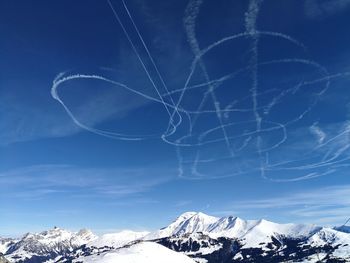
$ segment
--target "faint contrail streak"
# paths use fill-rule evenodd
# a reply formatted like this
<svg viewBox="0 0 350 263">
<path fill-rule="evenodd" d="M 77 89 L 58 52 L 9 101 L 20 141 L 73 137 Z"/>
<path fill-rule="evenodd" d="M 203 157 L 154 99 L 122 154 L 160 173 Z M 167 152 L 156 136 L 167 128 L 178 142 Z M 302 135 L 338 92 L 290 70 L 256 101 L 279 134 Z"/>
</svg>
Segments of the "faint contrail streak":
<svg viewBox="0 0 350 263">
<path fill-rule="evenodd" d="M 119 11 L 110 0 L 106 0 L 114 17 L 120 26 L 156 94 L 151 96 L 140 90 L 98 74 L 77 74 L 61 73 L 54 80 L 51 89 L 51 95 L 62 107 L 75 124 L 80 128 L 98 135 L 113 139 L 135 141 L 156 138 L 175 147 L 178 164 L 178 174 L 181 178 L 198 180 L 223 178 L 246 175 L 252 173 L 259 174 L 262 178 L 275 182 L 294 182 L 316 178 L 332 174 L 342 167 L 350 167 L 350 122 L 347 121 L 338 126 L 337 131 L 333 131 L 313 115 L 330 90 L 333 81 L 350 77 L 350 72 L 346 72 L 330 74 L 328 70 L 317 62 L 307 58 L 307 47 L 296 39 L 281 32 L 265 31 L 258 22 L 263 0 L 249 0 L 244 18 L 245 29 L 241 32 L 230 33 L 221 38 L 201 47 L 197 33 L 197 22 L 204 0 L 190 0 L 185 10 L 183 24 L 189 47 L 193 54 L 183 85 L 170 90 L 169 80 L 163 76 L 162 71 L 144 38 L 125 0 L 121 0 L 122 6 Z M 164 131 L 157 134 L 127 134 L 103 130 L 88 126 L 79 119 L 60 96 L 59 89 L 62 85 L 82 79 L 102 81 L 129 92 L 130 96 L 138 96 L 165 109 L 167 115 Z M 211 64 L 205 59 L 215 55 L 220 46 L 240 41 L 248 41 L 249 61 L 242 66 L 226 71 L 219 69 L 222 76 L 211 70 Z M 291 45 L 301 51 L 299 57 L 282 57 L 261 59 L 262 41 L 275 39 Z M 281 66 L 306 69 L 305 73 L 295 70 L 288 79 L 275 75 L 272 86 L 265 85 L 263 70 L 276 69 Z M 309 137 L 316 136 L 309 145 L 295 142 L 296 134 L 300 129 Z M 298 105 L 289 112 L 284 112 L 291 102 Z M 226 92 L 222 95 L 221 90 L 231 88 L 234 93 Z M 125 15 L 129 28 L 122 19 L 120 11 Z M 206 171 L 207 167 L 218 167 L 215 170 Z M 249 85 L 243 81 L 248 76 Z M 197 73 L 202 74 L 197 79 Z M 197 95 L 190 97 L 192 93 Z"/>
</svg>

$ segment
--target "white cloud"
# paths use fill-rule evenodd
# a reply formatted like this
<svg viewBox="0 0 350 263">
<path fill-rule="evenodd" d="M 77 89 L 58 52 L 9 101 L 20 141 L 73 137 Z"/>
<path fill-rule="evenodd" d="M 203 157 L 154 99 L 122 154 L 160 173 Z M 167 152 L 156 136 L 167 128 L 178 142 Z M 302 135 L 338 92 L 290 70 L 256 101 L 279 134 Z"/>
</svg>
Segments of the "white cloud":
<svg viewBox="0 0 350 263">
<path fill-rule="evenodd" d="M 17 142 L 29 141 L 49 137 L 61 137 L 73 135 L 83 130 L 75 124 L 53 99 L 46 98 L 51 101 L 42 101 L 36 104 L 29 101 L 23 101 L 18 97 L 4 95 L 0 100 L 0 146 L 6 145 Z M 145 104 L 145 101 L 137 97 L 125 97 L 128 95 L 116 89 L 104 89 L 100 88 L 95 96 L 86 97 L 82 96 L 81 101 L 77 100 L 76 105 L 72 105 L 76 117 L 85 125 L 92 127 L 100 123 L 114 118 L 119 119 L 127 115 L 132 110 Z M 128 101 L 127 105 L 122 102 Z"/>
<path fill-rule="evenodd" d="M 309 222 L 321 224 L 343 224 L 350 215 L 350 185 L 339 185 L 337 186 L 325 187 L 317 189 L 280 196 L 272 198 L 253 200 L 240 201 L 233 204 L 233 209 L 238 212 L 251 211 L 255 211 L 259 210 L 264 211 L 268 210 L 272 213 L 276 212 L 281 216 L 287 216 L 301 222 Z"/>
<path fill-rule="evenodd" d="M 170 176 L 166 176 L 164 172 L 160 169 L 148 169 L 146 174 L 144 169 L 120 169 L 112 168 L 108 169 L 98 168 L 83 168 L 66 165 L 37 165 L 5 171 L 0 173 L 0 192 L 6 192 L 7 197 L 11 196 L 13 197 L 31 199 L 33 198 L 38 199 L 46 197 L 50 195 L 65 193 L 79 198 L 85 195 L 89 197 L 97 196 L 122 197 L 132 196 L 150 191 L 153 187 L 166 182 L 172 179 Z"/>
<path fill-rule="evenodd" d="M 192 200 L 180 200 L 176 202 L 174 206 L 177 207 L 185 207 L 193 203 Z"/>
<path fill-rule="evenodd" d="M 319 144 L 322 144 L 324 141 L 326 137 L 326 135 L 324 131 L 319 127 L 317 123 L 314 123 L 310 128 L 310 132 L 315 136 Z"/>
<path fill-rule="evenodd" d="M 45 137 L 57 137 L 70 135 L 80 131 L 65 115 L 56 115 L 48 109 L 44 110 L 39 108 L 35 105 L 31 105 L 27 102 L 22 102 L 17 98 L 4 95 L 0 100 L 0 145 L 7 145 L 12 143 L 33 140 Z"/>
<path fill-rule="evenodd" d="M 343 11 L 350 7 L 350 0 L 306 0 L 304 8 L 305 8 L 305 16 L 311 19 L 322 18 L 329 16 L 334 15 L 339 12 Z"/>
</svg>

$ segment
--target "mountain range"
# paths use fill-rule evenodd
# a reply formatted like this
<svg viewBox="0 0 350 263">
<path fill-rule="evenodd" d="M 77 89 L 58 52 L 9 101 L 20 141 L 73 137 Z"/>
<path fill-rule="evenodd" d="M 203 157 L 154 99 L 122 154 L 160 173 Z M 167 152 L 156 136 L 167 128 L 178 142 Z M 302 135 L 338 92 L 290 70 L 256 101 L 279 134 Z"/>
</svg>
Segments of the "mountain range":
<svg viewBox="0 0 350 263">
<path fill-rule="evenodd" d="M 57 227 L 40 233 L 33 234 L 29 233 L 18 239 L 0 238 L 0 263 L 16 262 L 21 263 L 38 263 L 73 262 L 90 263 L 97 262 L 108 263 L 112 262 L 125 263 L 156 263 L 160 262 L 179 263 L 220 263 L 243 262 L 336 262 L 350 262 L 350 228 L 346 226 L 332 228 L 305 224 L 280 224 L 264 220 L 244 220 L 240 218 L 231 216 L 218 218 L 198 212 L 186 212 L 167 226 L 154 232 L 143 232 L 125 231 L 97 236 L 89 230 L 84 229 L 77 232 L 71 232 Z"/>
</svg>

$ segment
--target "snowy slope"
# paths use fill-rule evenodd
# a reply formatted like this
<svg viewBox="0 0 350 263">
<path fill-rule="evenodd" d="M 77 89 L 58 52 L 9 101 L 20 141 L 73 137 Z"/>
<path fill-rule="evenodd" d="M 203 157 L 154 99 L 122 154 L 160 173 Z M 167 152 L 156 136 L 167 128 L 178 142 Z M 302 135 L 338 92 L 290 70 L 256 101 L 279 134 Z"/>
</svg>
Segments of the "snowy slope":
<svg viewBox="0 0 350 263">
<path fill-rule="evenodd" d="M 230 217 L 223 217 L 218 220 L 214 224 L 210 225 L 206 232 L 207 233 L 211 235 L 209 236 L 216 237 L 220 237 L 239 238 L 243 236 L 251 229 L 258 224 L 258 220 L 242 220 L 241 218 L 229 216 Z"/>
<path fill-rule="evenodd" d="M 158 243 L 163 245 L 175 251 L 182 252 L 186 253 L 186 255 L 194 255 L 198 254 L 205 255 L 210 254 L 222 248 L 222 244 L 216 240 L 206 235 L 199 233 L 193 233 L 188 235 L 176 236 L 170 237 L 157 240 Z"/>
<path fill-rule="evenodd" d="M 333 256 L 342 258 L 350 261 L 350 235 L 347 233 L 340 232 L 330 228 L 322 228 L 322 229 L 313 235 L 308 239 L 307 244 L 311 245 L 312 246 L 320 246 L 331 245 L 336 248 L 334 252 L 332 254 Z"/>
<path fill-rule="evenodd" d="M 100 247 L 111 247 L 118 248 L 123 246 L 129 243 L 130 242 L 138 240 L 150 233 L 148 232 L 137 232 L 126 230 L 116 233 L 106 234 L 88 243 L 87 246 Z"/>
<path fill-rule="evenodd" d="M 11 245 L 12 245 L 16 242 L 18 241 L 10 238 L 0 238 L 0 254 L 5 254 Z"/>
<path fill-rule="evenodd" d="M 278 240 L 280 236 L 284 238 L 286 237 L 296 239 L 294 238 L 308 237 L 322 228 L 315 226 L 311 225 L 295 224 L 279 224 L 262 219 L 257 222 L 257 224 L 252 227 L 242 236 L 242 240 L 245 245 L 244 247 L 256 247 L 260 246 L 264 243 L 272 242 L 270 241 L 272 236 Z"/>
<path fill-rule="evenodd" d="M 110 252 L 102 253 L 98 255 L 94 255 L 83 257 L 73 260 L 73 262 L 94 263 L 159 263 L 195 263 L 195 261 L 188 257 L 183 254 L 175 252 L 160 245 L 155 243 L 149 242 L 142 242 L 136 244 L 129 247 L 119 249 L 115 251 Z"/>
</svg>

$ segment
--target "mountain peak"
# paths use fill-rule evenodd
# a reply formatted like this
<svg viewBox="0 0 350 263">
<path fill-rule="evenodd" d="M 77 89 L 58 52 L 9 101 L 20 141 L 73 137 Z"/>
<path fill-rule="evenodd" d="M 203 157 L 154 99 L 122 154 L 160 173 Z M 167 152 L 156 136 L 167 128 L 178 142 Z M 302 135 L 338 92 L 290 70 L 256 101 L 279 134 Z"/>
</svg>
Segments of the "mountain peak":
<svg viewBox="0 0 350 263">
<path fill-rule="evenodd" d="M 85 229 L 81 229 L 77 232 L 77 236 L 88 238 L 90 238 L 94 236 L 95 236 L 91 230 L 87 229 L 83 228 Z"/>
<path fill-rule="evenodd" d="M 146 236 L 145 239 L 154 239 L 177 235 L 180 236 L 184 234 L 199 232 L 205 232 L 211 224 L 215 223 L 219 218 L 207 215 L 201 212 L 185 212 L 179 216 L 176 220 L 167 227 L 163 228 L 156 232 Z"/>
<path fill-rule="evenodd" d="M 176 251 L 190 255 L 202 255 L 206 257 L 209 252 L 217 255 L 233 257 L 233 253 L 228 255 L 223 245 L 234 240 L 240 244 L 239 249 L 243 254 L 237 253 L 237 258 L 254 248 L 262 249 L 264 256 L 273 258 L 277 250 L 284 249 L 286 253 L 285 258 L 290 259 L 295 257 L 300 251 L 304 251 L 304 245 L 311 247 L 309 252 L 313 253 L 314 248 L 330 249 L 334 255 L 345 255 L 340 258 L 349 259 L 350 236 L 346 227 L 330 228 L 325 228 L 304 224 L 279 224 L 264 219 L 256 220 L 245 220 L 232 216 L 218 218 L 201 212 L 184 212 L 175 221 L 166 227 L 150 234 L 146 232 L 136 232 L 125 230 L 117 233 L 105 234 L 98 238 L 89 229 L 82 229 L 76 233 L 56 227 L 52 229 L 35 234 L 29 233 L 20 240 L 4 240 L 0 245 L 0 255 L 2 251 L 11 262 L 26 262 L 34 257 L 53 257 L 65 255 L 90 259 L 96 258 L 97 261 L 81 261 L 85 262 L 100 262 L 100 253 L 104 253 L 103 257 L 127 248 L 143 247 L 144 243 L 158 243 Z M 283 244 L 292 239 L 291 247 L 286 248 Z M 294 240 L 301 240 L 297 244 Z M 219 251 L 225 251 L 220 255 Z M 261 262 L 254 258 L 255 262 Z M 250 256 L 261 256 L 258 254 Z"/>
<path fill-rule="evenodd" d="M 198 214 L 199 213 L 201 212 L 188 211 L 190 212 L 186 212 L 177 217 L 178 218 L 174 221 L 182 220 L 185 220 L 194 216 Z"/>
<path fill-rule="evenodd" d="M 180 215 L 176 220 L 177 221 L 181 219 L 182 220 L 186 220 L 193 217 L 198 217 L 209 218 L 213 218 L 215 217 L 211 216 L 199 211 L 198 212 L 192 211 L 188 211 L 190 212 L 186 212 Z"/>
</svg>

